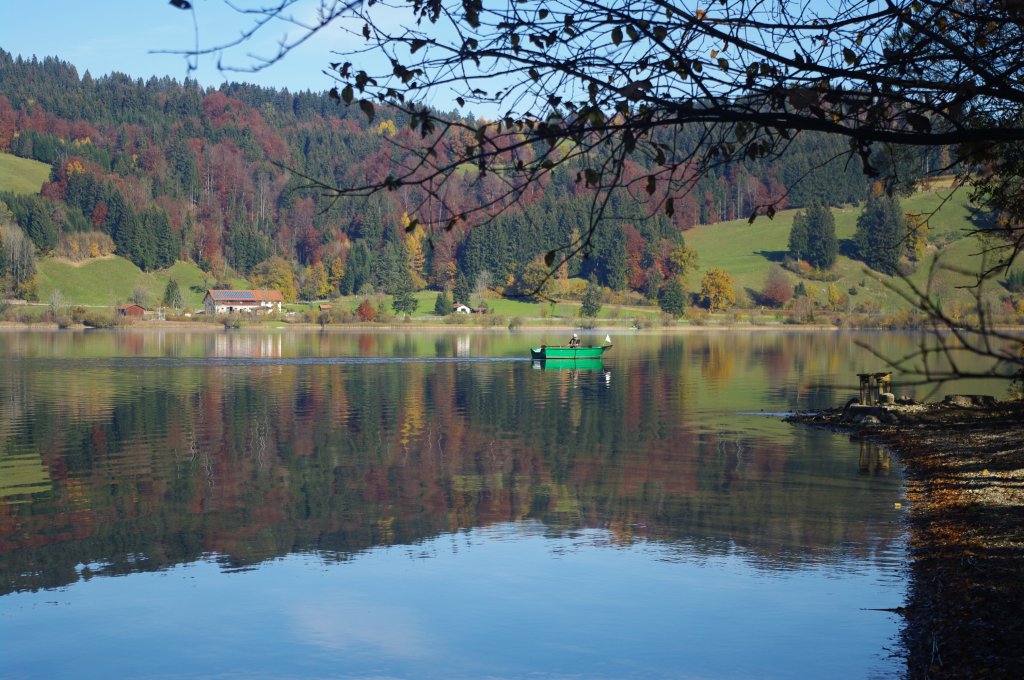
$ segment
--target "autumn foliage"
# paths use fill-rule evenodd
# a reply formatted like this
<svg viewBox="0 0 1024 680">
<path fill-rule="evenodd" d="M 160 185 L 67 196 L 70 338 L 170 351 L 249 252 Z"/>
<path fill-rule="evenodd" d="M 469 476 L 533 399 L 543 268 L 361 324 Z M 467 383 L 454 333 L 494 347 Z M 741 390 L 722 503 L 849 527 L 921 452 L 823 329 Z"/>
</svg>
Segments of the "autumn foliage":
<svg viewBox="0 0 1024 680">
<path fill-rule="evenodd" d="M 784 307 L 793 297 L 794 288 L 792 283 L 783 269 L 777 265 L 773 265 L 769 270 L 766 276 L 763 290 L 760 297 L 762 303 L 768 306 L 778 308 Z"/>
<path fill-rule="evenodd" d="M 712 267 L 707 270 L 701 282 L 701 302 L 712 312 L 729 309 L 735 304 L 734 282 L 732 276 L 720 268 Z"/>
<path fill-rule="evenodd" d="M 356 310 L 356 317 L 359 322 L 371 322 L 375 320 L 377 316 L 377 313 L 375 307 L 369 299 L 364 299 L 359 305 Z"/>
</svg>

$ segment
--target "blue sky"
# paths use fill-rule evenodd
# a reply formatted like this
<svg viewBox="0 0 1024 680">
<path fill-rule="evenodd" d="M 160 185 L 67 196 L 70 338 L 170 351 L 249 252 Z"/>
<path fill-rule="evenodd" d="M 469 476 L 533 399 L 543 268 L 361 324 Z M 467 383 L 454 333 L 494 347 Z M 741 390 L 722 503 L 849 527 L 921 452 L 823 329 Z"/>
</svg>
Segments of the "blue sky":
<svg viewBox="0 0 1024 680">
<path fill-rule="evenodd" d="M 332 81 L 323 71 L 329 62 L 338 60 L 331 50 L 343 47 L 347 38 L 339 27 L 332 26 L 278 63 L 259 73 L 221 73 L 214 56 L 201 57 L 198 71 L 189 74 L 184 57 L 176 55 L 156 54 L 156 50 L 188 49 L 196 43 L 192 13 L 175 9 L 165 0 L 103 1 L 90 3 L 79 0 L 0 0 L 0 47 L 16 56 L 55 56 L 76 66 L 81 75 L 87 70 L 95 77 L 117 71 L 144 78 L 167 75 L 179 81 L 190 75 L 204 85 L 216 86 L 225 81 L 248 81 L 271 87 L 319 91 L 330 89 Z M 226 12 L 220 0 L 193 0 L 201 44 L 207 44 L 236 37 L 246 23 L 244 18 Z M 275 53 L 274 45 L 253 43 L 231 56 L 237 65 L 247 65 L 246 50 L 265 56 Z M 299 4 L 298 11 L 309 11 L 320 3 L 315 0 L 305 5 Z M 282 29 L 267 35 L 277 39 L 284 33 Z"/>
</svg>

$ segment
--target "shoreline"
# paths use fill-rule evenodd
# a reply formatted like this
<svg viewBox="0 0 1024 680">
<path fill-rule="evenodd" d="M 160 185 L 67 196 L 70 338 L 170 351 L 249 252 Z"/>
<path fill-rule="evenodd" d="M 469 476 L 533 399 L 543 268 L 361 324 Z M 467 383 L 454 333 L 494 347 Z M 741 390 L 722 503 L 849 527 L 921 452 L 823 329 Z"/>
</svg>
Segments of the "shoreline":
<svg viewBox="0 0 1024 680">
<path fill-rule="evenodd" d="M 906 678 L 1024 677 L 1024 492 L 1024 402 L 1016 401 L 984 406 L 946 403 L 891 408 L 895 423 L 867 425 L 847 422 L 841 409 L 790 416 L 786 421 L 851 434 L 851 438 L 879 444 L 896 455 L 906 471 L 907 498 L 910 505 L 908 528 L 908 601 L 895 611 L 905 619 L 901 639 L 907 661 Z"/>
<path fill-rule="evenodd" d="M 194 321 L 169 321 L 146 320 L 104 328 L 92 328 L 77 324 L 62 328 L 52 322 L 36 322 L 0 321 L 0 331 L 66 331 L 70 332 L 95 331 L 203 330 L 212 332 L 285 331 L 316 332 L 417 331 L 421 330 L 463 332 L 469 331 L 518 333 L 530 330 L 580 332 L 584 334 L 619 332 L 657 334 L 662 333 L 694 333 L 719 331 L 740 332 L 889 332 L 884 329 L 856 329 L 844 328 L 831 324 L 784 324 L 716 323 L 663 326 L 655 325 L 648 328 L 636 328 L 626 325 L 606 324 L 586 328 L 565 321 L 551 322 L 542 321 L 526 322 L 514 328 L 503 325 L 489 325 L 478 323 L 451 323 L 427 321 L 380 323 L 374 322 L 319 325 L 315 323 L 276 321 L 262 321 L 244 324 L 239 328 L 227 329 L 220 322 Z"/>
</svg>

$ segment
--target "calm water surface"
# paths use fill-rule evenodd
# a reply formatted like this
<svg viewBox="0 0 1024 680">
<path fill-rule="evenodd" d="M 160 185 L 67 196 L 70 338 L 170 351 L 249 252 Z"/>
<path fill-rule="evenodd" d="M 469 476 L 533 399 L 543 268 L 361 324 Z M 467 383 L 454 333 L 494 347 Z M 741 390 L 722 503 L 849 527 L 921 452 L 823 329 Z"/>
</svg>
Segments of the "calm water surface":
<svg viewBox="0 0 1024 680">
<path fill-rule="evenodd" d="M 154 332 L 0 333 L 0 673 L 5 677 L 743 678 L 888 677 L 900 674 L 897 616 L 873 609 L 901 606 L 905 590 L 901 479 L 886 455 L 834 434 L 787 425 L 771 414 L 838 404 L 855 393 L 855 373 L 879 370 L 878 361 L 846 335 L 796 333 L 620 335 L 602 366 L 536 366 L 524 358 L 530 344 L 563 340 L 557 332 L 206 333 Z M 913 337 L 857 336 L 897 350 Z"/>
</svg>

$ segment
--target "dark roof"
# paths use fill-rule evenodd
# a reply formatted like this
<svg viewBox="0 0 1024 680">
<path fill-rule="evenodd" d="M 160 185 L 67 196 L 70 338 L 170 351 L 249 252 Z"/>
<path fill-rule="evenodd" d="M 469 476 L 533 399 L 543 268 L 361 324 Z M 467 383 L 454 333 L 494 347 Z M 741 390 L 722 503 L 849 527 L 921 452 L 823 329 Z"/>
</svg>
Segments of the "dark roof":
<svg viewBox="0 0 1024 680">
<path fill-rule="evenodd" d="M 208 294 L 215 302 L 228 303 L 255 303 L 263 301 L 272 302 L 283 302 L 284 298 L 281 292 L 273 289 L 267 290 L 229 290 L 209 289 Z"/>
<path fill-rule="evenodd" d="M 208 293 L 213 300 L 218 301 L 250 301 L 254 302 L 258 299 L 253 290 L 218 290 L 209 290 Z"/>
</svg>

